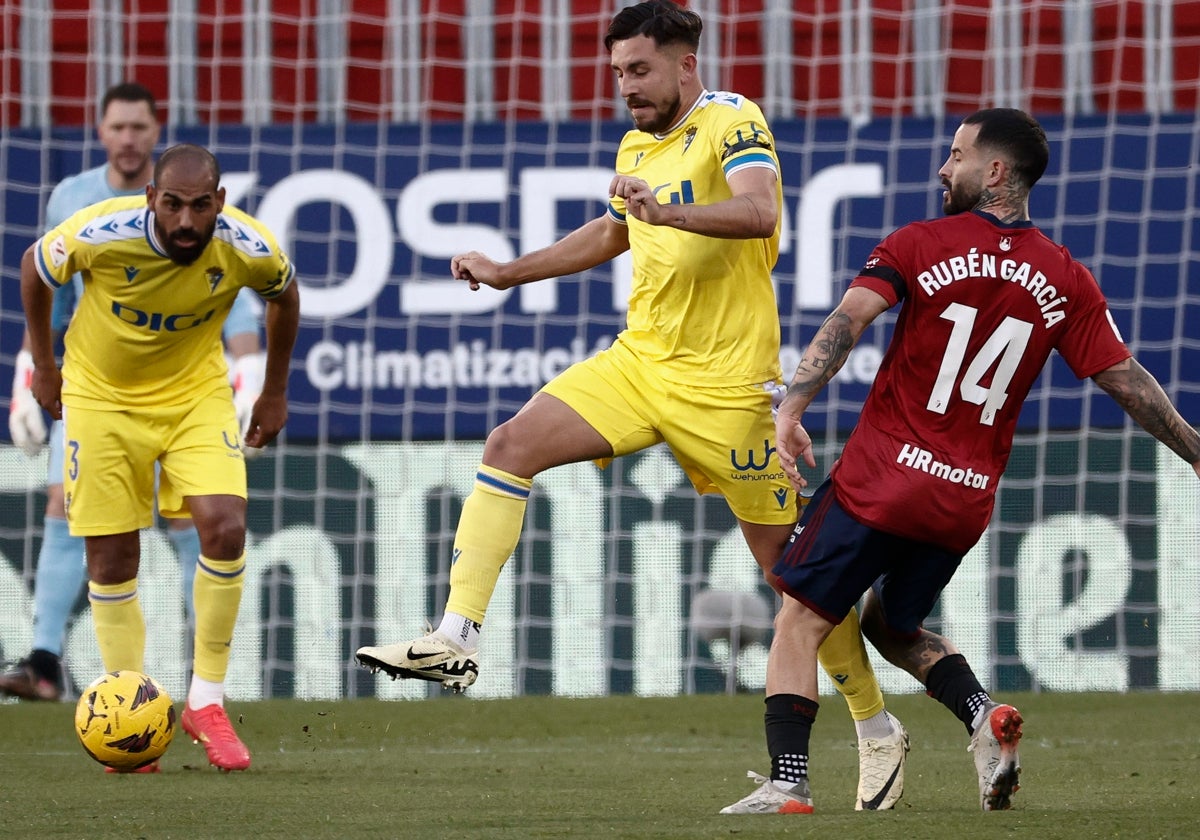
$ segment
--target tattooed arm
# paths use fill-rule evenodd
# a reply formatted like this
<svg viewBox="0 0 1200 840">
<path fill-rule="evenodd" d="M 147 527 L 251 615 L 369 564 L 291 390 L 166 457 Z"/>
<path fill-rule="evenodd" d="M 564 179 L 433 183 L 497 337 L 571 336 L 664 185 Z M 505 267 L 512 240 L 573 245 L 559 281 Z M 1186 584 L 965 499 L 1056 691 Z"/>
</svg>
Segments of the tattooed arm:
<svg viewBox="0 0 1200 840">
<path fill-rule="evenodd" d="M 780 463 L 793 486 L 798 492 L 808 484 L 798 471 L 796 461 L 799 456 L 810 467 L 816 466 L 811 439 L 801 423 L 803 413 L 817 395 L 844 364 L 850 351 L 873 320 L 890 306 L 888 302 L 876 292 L 863 288 L 850 288 L 839 305 L 827 318 L 804 352 L 776 417 L 776 447 Z"/>
<path fill-rule="evenodd" d="M 1113 398 L 1127 414 L 1152 435 L 1189 463 L 1200 477 L 1200 434 L 1186 422 L 1171 403 L 1158 381 L 1132 357 L 1092 376 L 1093 381 Z"/>
</svg>

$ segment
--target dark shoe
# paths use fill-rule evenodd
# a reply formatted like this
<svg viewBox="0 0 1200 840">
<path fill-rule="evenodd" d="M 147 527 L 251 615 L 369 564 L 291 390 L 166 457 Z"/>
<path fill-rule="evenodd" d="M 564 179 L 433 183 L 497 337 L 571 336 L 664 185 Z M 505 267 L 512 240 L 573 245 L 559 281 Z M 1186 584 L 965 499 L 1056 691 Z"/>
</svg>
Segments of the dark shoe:
<svg viewBox="0 0 1200 840">
<path fill-rule="evenodd" d="M 39 672 L 34 663 L 45 666 L 51 659 L 57 673 L 61 674 L 60 658 L 44 651 L 38 651 L 28 657 L 19 661 L 16 666 L 0 675 L 0 694 L 36 701 L 60 701 L 63 695 L 63 687 L 60 679 L 50 678 Z M 40 655 L 36 661 L 34 655 Z"/>
</svg>

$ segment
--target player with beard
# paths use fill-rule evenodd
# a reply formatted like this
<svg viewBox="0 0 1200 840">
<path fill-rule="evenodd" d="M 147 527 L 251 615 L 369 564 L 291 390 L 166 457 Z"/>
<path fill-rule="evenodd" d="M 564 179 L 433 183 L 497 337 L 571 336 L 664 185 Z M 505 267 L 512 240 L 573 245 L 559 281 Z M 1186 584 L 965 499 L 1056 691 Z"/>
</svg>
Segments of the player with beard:
<svg viewBox="0 0 1200 840">
<path fill-rule="evenodd" d="M 29 654 L 0 676 L 0 693 L 30 700 L 54 701 L 69 695 L 62 659 L 67 626 L 85 580 L 84 538 L 70 535 L 64 509 L 63 478 L 63 432 L 61 420 L 53 422 L 48 434 L 42 411 L 29 389 L 33 366 L 27 333 L 15 363 L 8 427 L 14 443 L 32 458 L 48 443 L 46 498 L 42 540 L 37 559 L 33 593 L 33 642 Z M 161 132 L 153 93 L 137 82 L 123 82 L 108 89 L 100 102 L 97 136 L 106 154 L 106 162 L 60 181 L 51 192 L 46 208 L 46 228 L 51 229 L 85 206 L 120 196 L 142 196 L 153 176 L 153 152 Z M 244 432 L 263 377 L 258 315 L 248 292 L 237 297 L 222 332 L 232 364 L 235 407 Z M 200 549 L 199 538 L 190 518 L 171 519 L 166 531 L 178 557 L 183 601 L 189 623 L 192 619 L 192 583 Z M 83 280 L 78 275 L 55 291 L 51 325 L 56 339 L 66 328 L 82 290 Z M 262 450 L 245 449 L 248 458 Z"/>
<path fill-rule="evenodd" d="M 34 367 L 30 389 L 40 405 L 65 423 L 64 503 L 71 534 L 86 537 L 89 601 L 105 669 L 143 671 L 146 627 L 138 600 L 139 530 L 153 524 L 156 463 L 159 467 L 158 510 L 164 517 L 192 516 L 202 546 L 194 583 L 195 620 L 193 674 L 181 720 L 182 729 L 204 745 L 210 763 L 226 771 L 249 767 L 250 754 L 235 732 L 224 710 L 224 683 L 243 582 L 247 484 L 243 451 L 220 338 L 221 328 L 240 289 L 249 287 L 266 301 L 266 357 L 264 385 L 252 411 L 244 445 L 260 448 L 276 437 L 287 419 L 287 367 L 298 328 L 299 296 L 292 263 L 261 223 L 234 207 L 225 207 L 217 160 L 202 147 L 181 144 L 163 152 L 144 197 L 118 198 L 84 208 L 48 232 L 26 251 L 21 264 L 21 287 Z M 50 318 L 53 291 L 79 272 L 86 288 L 66 332 L 63 370 L 59 372 L 53 352 Z"/>
<path fill-rule="evenodd" d="M 775 571 L 785 593 L 768 659 L 766 737 L 774 785 L 807 792 L 808 742 L 817 711 L 817 650 L 865 593 L 862 630 L 888 661 L 905 670 L 962 721 L 970 736 L 983 811 L 1008 809 L 1018 785 L 1022 716 L 1013 706 L 993 701 L 953 642 L 921 626 L 965 555 L 980 538 L 991 517 L 997 485 L 1006 465 L 1022 404 L 1054 349 L 1079 378 L 1090 378 L 1151 434 L 1200 471 L 1200 435 L 1179 415 L 1156 380 L 1132 358 L 1115 327 L 1102 292 L 1090 272 L 1029 221 L 1028 194 L 1047 166 L 1050 145 L 1039 123 L 1018 109 L 986 109 L 967 117 L 956 131 L 948 159 L 938 173 L 945 188 L 942 219 L 909 224 L 884 238 L 805 351 L 778 414 L 776 428 L 779 459 L 797 492 L 806 485 L 796 459 L 816 467 L 811 439 L 802 424 L 803 413 L 844 362 L 866 327 L 891 306 L 902 303 L 889 347 L 845 449 L 812 499 Z"/>
<path fill-rule="evenodd" d="M 702 28 L 701 17 L 666 0 L 650 0 L 619 11 L 604 38 L 618 86 L 635 125 L 619 145 L 607 212 L 550 246 L 501 264 L 478 252 L 461 253 L 450 262 L 453 275 L 471 286 L 506 289 L 538 280 L 575 274 L 632 251 L 633 277 L 626 326 L 610 348 L 565 370 L 488 436 L 472 493 L 465 500 L 454 541 L 449 596 L 440 626 L 423 638 L 360 648 L 358 661 L 395 677 L 426 679 L 460 690 L 474 682 L 479 666 L 479 632 L 500 571 L 518 543 L 534 475 L 559 465 L 592 460 L 604 468 L 611 459 L 666 442 L 698 493 L 722 493 L 767 581 L 798 516 L 798 502 L 774 456 L 771 393 L 780 380 L 778 310 L 770 273 L 779 253 L 782 189 L 774 140 L 759 106 L 735 93 L 706 90 L 699 77 L 696 55 Z M 887 809 L 901 797 L 907 735 L 885 706 L 856 624 L 847 620 L 822 649 L 822 661 L 849 704 L 860 737 L 859 809 Z M 667 579 L 663 587 L 682 586 L 682 581 Z"/>
</svg>

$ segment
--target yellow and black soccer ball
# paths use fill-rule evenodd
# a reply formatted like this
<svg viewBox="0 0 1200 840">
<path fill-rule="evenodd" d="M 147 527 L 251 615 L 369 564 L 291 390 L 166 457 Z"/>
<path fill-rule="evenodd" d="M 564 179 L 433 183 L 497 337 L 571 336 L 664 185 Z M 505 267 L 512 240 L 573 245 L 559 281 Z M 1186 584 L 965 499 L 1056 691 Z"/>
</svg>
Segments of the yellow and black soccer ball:
<svg viewBox="0 0 1200 840">
<path fill-rule="evenodd" d="M 170 745 L 176 727 L 176 714 L 171 697 L 153 678 L 133 670 L 122 670 L 104 674 L 84 689 L 77 704 L 75 716 L 75 731 L 85 751 L 98 762 L 119 771 L 133 771 L 158 759 Z"/>
</svg>

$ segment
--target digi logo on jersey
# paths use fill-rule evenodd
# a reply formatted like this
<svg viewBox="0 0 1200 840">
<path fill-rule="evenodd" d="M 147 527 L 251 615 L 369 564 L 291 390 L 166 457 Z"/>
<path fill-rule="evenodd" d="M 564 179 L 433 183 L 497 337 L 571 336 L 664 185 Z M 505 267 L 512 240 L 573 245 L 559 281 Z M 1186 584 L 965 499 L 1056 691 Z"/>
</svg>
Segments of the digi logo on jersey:
<svg viewBox="0 0 1200 840">
<path fill-rule="evenodd" d="M 672 191 L 668 193 L 668 203 L 674 205 L 695 203 L 693 184 L 691 180 L 685 180 L 681 182 L 677 191 Z M 660 192 L 674 186 L 673 184 L 668 183 L 653 188 L 653 194 L 657 198 Z"/>
<path fill-rule="evenodd" d="M 144 327 L 151 331 L 178 332 L 197 327 L 213 318 L 216 312 L 215 308 L 201 315 L 190 313 L 169 314 L 157 313 L 149 313 L 113 300 L 112 312 L 117 318 L 135 327 Z"/>
</svg>

